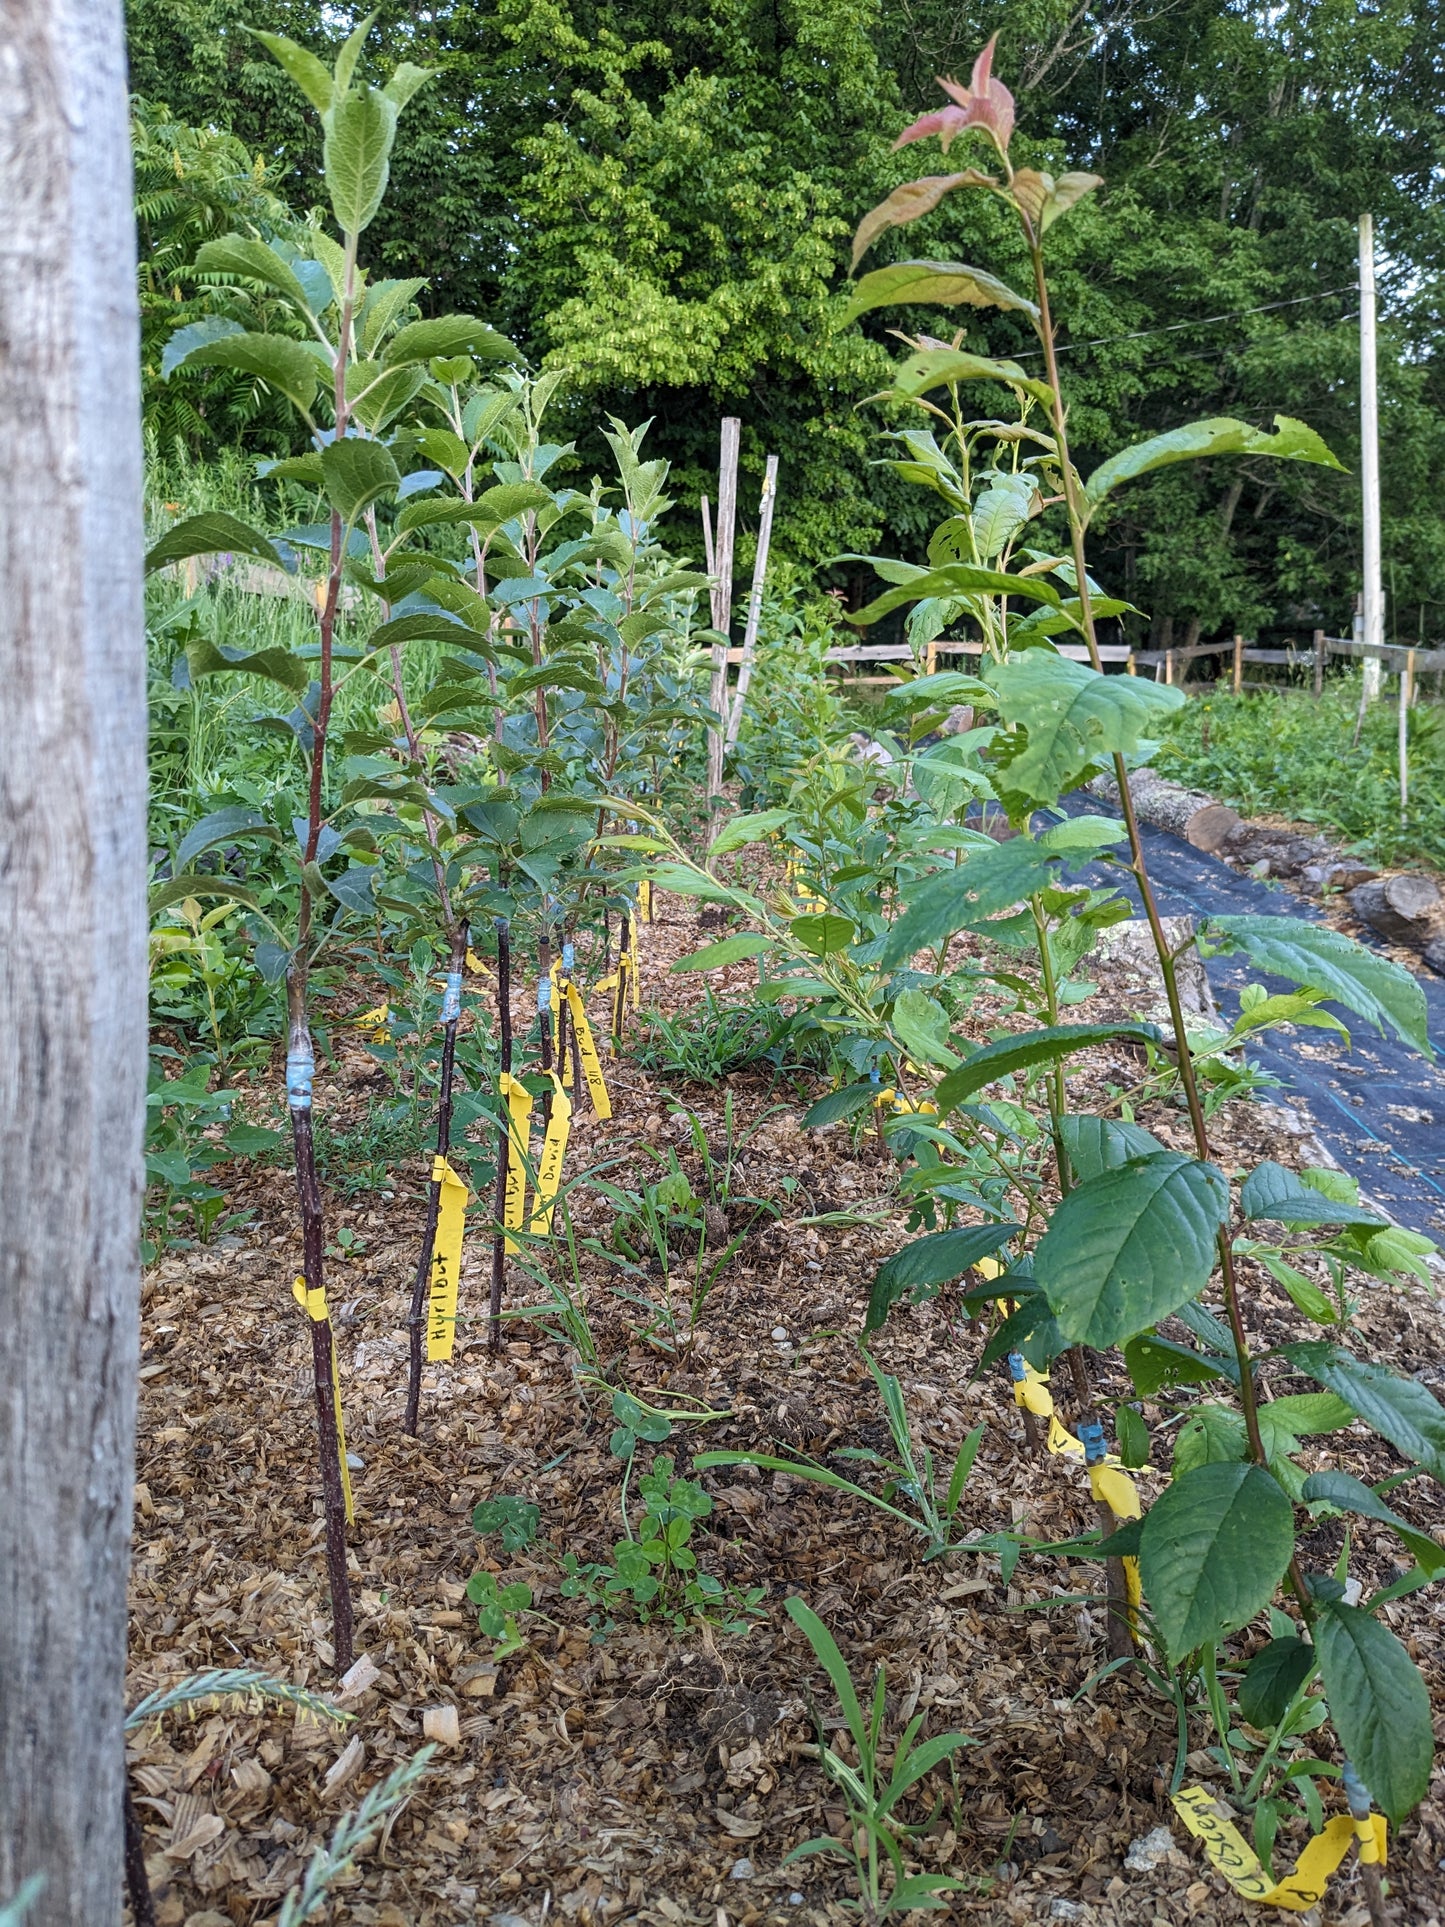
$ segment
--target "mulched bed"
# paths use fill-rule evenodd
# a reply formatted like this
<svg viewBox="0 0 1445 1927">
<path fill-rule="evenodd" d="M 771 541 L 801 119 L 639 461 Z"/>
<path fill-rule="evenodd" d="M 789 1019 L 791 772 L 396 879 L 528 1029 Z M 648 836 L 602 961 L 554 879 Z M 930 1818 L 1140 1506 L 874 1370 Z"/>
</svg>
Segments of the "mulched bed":
<svg viewBox="0 0 1445 1927">
<path fill-rule="evenodd" d="M 130 1757 L 162 1927 L 241 1927 L 270 1920 L 312 1849 L 367 1787 L 420 1746 L 429 1709 L 456 1708 L 458 1733 L 339 1895 L 329 1917 L 366 1927 L 532 1923 L 831 1923 L 849 1918 L 847 1870 L 828 1858 L 781 1864 L 792 1846 L 842 1825 L 842 1810 L 817 1763 L 814 1709 L 831 1725 L 836 1709 L 782 1602 L 799 1591 L 833 1629 L 858 1681 L 887 1665 L 891 1730 L 924 1709 L 926 1735 L 959 1729 L 972 1740 L 913 1813 L 935 1822 L 916 1844 L 917 1865 L 969 1880 L 948 1916 L 983 1923 L 1234 1923 L 1248 1913 L 1176 1823 L 1173 1849 L 1147 1873 L 1125 1870 L 1129 1846 L 1172 1820 L 1173 1711 L 1126 1672 L 1089 1684 L 1106 1657 L 1097 1567 L 1025 1556 L 1007 1589 L 990 1554 L 923 1562 L 922 1541 L 862 1503 L 785 1476 L 735 1468 L 700 1474 L 716 1505 L 694 1540 L 704 1568 L 740 1587 L 766 1586 L 765 1613 L 746 1636 L 627 1619 L 596 1644 L 581 1605 L 558 1594 L 560 1555 L 605 1559 L 621 1529 L 608 1388 L 580 1380 L 573 1355 L 532 1325 L 511 1323 L 493 1355 L 483 1319 L 489 1250 L 474 1231 L 463 1264 L 464 1325 L 451 1365 L 427 1367 L 419 1439 L 402 1436 L 409 1298 L 426 1170 L 420 1159 L 394 1196 L 331 1200 L 327 1234 L 350 1224 L 366 1249 L 330 1269 L 349 1444 L 361 1460 L 351 1561 L 359 1651 L 376 1669 L 344 1730 L 289 1713 L 205 1708 L 134 1736 Z M 164 1257 L 147 1276 L 131 1642 L 131 1698 L 204 1667 L 253 1665 L 334 1695 L 307 1332 L 289 1291 L 301 1257 L 293 1194 L 285 1170 L 237 1173 L 232 1200 L 257 1214 L 233 1242 Z M 801 1225 L 830 1211 L 888 1212 L 891 1174 L 871 1140 L 800 1132 L 795 1084 L 750 1070 L 731 1079 L 744 1189 L 778 1201 L 783 1217 L 755 1228 L 709 1298 L 690 1355 L 671 1360 L 637 1344 L 601 1261 L 587 1259 L 587 1302 L 611 1383 L 723 1416 L 675 1430 L 679 1470 L 702 1449 L 831 1451 L 888 1444 L 876 1392 L 853 1342 L 877 1264 L 905 1240 L 900 1212 L 878 1225 Z M 979 1420 L 988 1425 L 961 1507 L 965 1530 L 1065 1537 L 1095 1523 L 1078 1468 L 1029 1456 L 1005 1379 L 970 1377 L 984 1338 L 944 1298 L 892 1318 L 874 1355 L 903 1381 L 918 1436 L 945 1465 Z M 533 1586 L 529 1650 L 495 1665 L 463 1590 L 481 1558 L 471 1508 L 497 1493 L 530 1498 L 542 1511 L 539 1543 L 498 1569 Z M 578 1116 L 567 1170 L 621 1156 L 613 1181 L 641 1179 L 642 1145 L 673 1146 L 695 1178 L 698 1166 L 662 1086 L 624 1060 L 616 1068 L 612 1124 Z M 1445 1393 L 1445 1340 L 1430 1292 L 1359 1289 L 1361 1343 Z M 1396 1918 L 1421 1925 L 1445 1912 L 1445 1813 L 1437 1798 L 1390 1845 Z M 700 993 L 665 965 L 703 942 L 692 907 L 669 897 L 646 937 L 647 994 L 674 1009 Z M 1266 1107 L 1231 1106 L 1212 1127 L 1222 1165 L 1308 1161 Z M 1387 1609 L 1445 1707 L 1445 1609 L 1429 1591 Z M 1398 1459 L 1360 1426 L 1309 1446 L 1305 1461 L 1381 1478 Z M 1246 1266 L 1250 1320 L 1262 1345 L 1300 1334 L 1301 1320 L 1264 1274 Z M 377 1067 L 358 1050 L 318 1082 L 318 1104 L 341 1120 L 364 1103 Z M 1071 1075 L 1081 1105 L 1140 1072 L 1126 1048 L 1096 1054 Z M 1361 1531 L 1351 1570 L 1371 1584 L 1398 1569 L 1397 1542 Z M 720 1145 L 724 1089 L 677 1090 Z M 1319 1919 L 1362 1923 L 1358 1885 L 1344 1876 Z M 1427 1528 L 1440 1514 L 1427 1481 L 1397 1493 L 1399 1507 Z M 1138 1120 L 1183 1147 L 1183 1113 L 1155 1103 Z M 1121 1373 L 1094 1361 L 1102 1406 L 1131 1392 Z M 1311 1564 L 1332 1560 L 1341 1541 L 1338 1521 L 1306 1546 Z M 713 989 L 745 996 L 750 965 L 713 976 Z M 1220 1770 L 1199 1750 L 1188 1778 L 1218 1785 Z M 1128 999 L 1106 980 L 1082 1016 Z M 1271 1367 L 1270 1392 L 1306 1389 Z"/>
</svg>

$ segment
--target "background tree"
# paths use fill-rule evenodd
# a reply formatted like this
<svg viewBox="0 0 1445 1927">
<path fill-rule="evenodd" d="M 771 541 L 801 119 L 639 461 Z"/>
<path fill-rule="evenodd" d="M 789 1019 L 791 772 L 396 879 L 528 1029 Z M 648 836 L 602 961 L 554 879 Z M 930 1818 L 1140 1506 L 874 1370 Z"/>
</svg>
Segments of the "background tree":
<svg viewBox="0 0 1445 1927">
<path fill-rule="evenodd" d="M 7 730 L 0 807 L 0 986 L 9 1028 L 0 1079 L 0 1625 L 0 1899 L 38 1875 L 45 1884 L 28 1920 L 51 1927 L 120 1922 L 123 1677 L 138 1338 L 138 1235 L 145 1072 L 145 715 L 137 317 L 122 18 L 117 0 L 6 0 L 0 12 L 0 192 L 6 265 L 0 280 L 0 439 L 0 669 L 5 681 Z"/>
<path fill-rule="evenodd" d="M 745 472 L 777 448 L 784 468 L 776 542 L 810 563 L 863 546 L 921 554 L 913 507 L 874 459 L 885 413 L 858 405 L 880 386 L 887 326 L 942 327 L 952 316 L 893 314 L 859 334 L 833 332 L 850 218 L 909 175 L 877 127 L 903 124 L 996 27 L 1001 66 L 1021 81 L 1020 158 L 1092 167 L 1107 185 L 1060 241 L 1056 279 L 1081 459 L 1206 413 L 1265 419 L 1279 400 L 1320 427 L 1351 473 L 1335 478 L 1212 465 L 1141 488 L 1096 535 L 1100 567 L 1147 612 L 1156 639 L 1239 628 L 1347 626 L 1358 574 L 1356 216 L 1373 210 L 1383 259 L 1381 357 L 1387 588 L 1401 635 L 1445 627 L 1445 525 L 1428 488 L 1445 450 L 1445 394 L 1436 345 L 1445 123 L 1438 6 L 1387 0 L 1364 16 L 1343 0 L 1241 9 L 1213 0 L 1010 3 L 921 0 L 886 9 L 870 0 L 716 0 L 708 6 L 644 0 L 447 0 L 426 9 L 384 0 L 373 56 L 438 65 L 372 244 L 390 274 L 431 272 L 433 303 L 487 314 L 534 357 L 566 363 L 585 413 L 649 417 L 687 512 L 714 464 L 717 416 L 743 416 Z M 135 84 L 167 93 L 179 116 L 216 119 L 268 158 L 296 207 L 315 197 L 317 158 L 240 27 L 250 0 L 132 0 Z M 1017 243 L 992 208 L 953 201 L 879 258 L 918 252 L 1007 263 Z M 324 52 L 359 9 L 274 0 L 266 19 Z M 959 312 L 973 348 L 1034 353 L 1008 316 Z M 581 436 L 583 466 L 602 454 Z"/>
</svg>

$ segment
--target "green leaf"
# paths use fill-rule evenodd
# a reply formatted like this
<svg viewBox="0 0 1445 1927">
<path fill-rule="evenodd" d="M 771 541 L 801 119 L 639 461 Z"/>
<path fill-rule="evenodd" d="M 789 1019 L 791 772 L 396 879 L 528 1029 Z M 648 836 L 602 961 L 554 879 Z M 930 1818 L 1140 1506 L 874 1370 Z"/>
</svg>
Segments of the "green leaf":
<svg viewBox="0 0 1445 1927">
<path fill-rule="evenodd" d="M 1248 1443 L 1242 1416 L 1232 1408 L 1213 1404 L 1206 1404 L 1197 1408 L 1179 1431 L 1171 1466 L 1173 1476 L 1178 1477 L 1198 1466 L 1216 1463 L 1240 1463 L 1246 1458 Z"/>
<path fill-rule="evenodd" d="M 362 356 L 371 357 L 390 328 L 428 283 L 422 278 L 383 279 L 371 285 L 358 312 L 355 325 L 358 346 Z M 446 434 L 441 430 L 430 430 L 430 434 Z"/>
<path fill-rule="evenodd" d="M 299 657 L 278 646 L 247 654 L 235 649 L 222 649 L 207 639 L 203 638 L 187 645 L 185 653 L 191 677 L 196 680 L 212 674 L 226 672 L 255 675 L 275 683 L 293 693 L 303 696 L 311 680 L 309 665 Z"/>
<path fill-rule="evenodd" d="M 399 111 L 406 106 L 422 85 L 438 70 L 433 68 L 422 68 L 410 62 L 403 61 L 395 69 L 383 88 L 383 93 Z"/>
<path fill-rule="evenodd" d="M 1165 1385 L 1204 1383 L 1224 1375 L 1224 1362 L 1163 1338 L 1152 1332 L 1128 1340 L 1123 1348 L 1125 1362 L 1136 1391 L 1143 1398 L 1151 1398 Z"/>
<path fill-rule="evenodd" d="M 256 556 L 282 568 L 281 557 L 265 536 L 237 518 L 223 511 L 209 511 L 185 519 L 174 526 L 153 545 L 145 555 L 145 571 L 147 575 L 162 566 L 197 555 L 232 552 Z"/>
<path fill-rule="evenodd" d="M 1404 1454 L 1445 1484 L 1445 1407 L 1417 1379 L 1398 1374 L 1373 1361 L 1363 1360 L 1327 1342 L 1317 1340 L 1288 1344 L 1281 1349 L 1291 1363 L 1341 1398 L 1362 1420 Z"/>
<path fill-rule="evenodd" d="M 960 929 L 977 929 L 989 918 L 1049 886 L 1063 857 L 1024 835 L 968 851 L 957 867 L 937 871 L 910 888 L 907 909 L 890 930 L 879 956 L 879 968 L 894 969 L 924 950 L 937 948 Z"/>
<path fill-rule="evenodd" d="M 1086 502 L 1092 509 L 1118 484 L 1168 464 L 1188 459 L 1225 454 L 1269 455 L 1278 459 L 1304 461 L 1338 469 L 1342 466 L 1315 431 L 1293 418 L 1276 415 L 1274 433 L 1230 418 L 1214 418 L 1176 428 L 1119 452 L 1096 469 L 1085 485 Z"/>
<path fill-rule="evenodd" d="M 1424 1056 L 1434 1055 L 1427 1033 L 1427 1009 L 1421 984 L 1407 970 L 1327 926 L 1286 917 L 1239 916 L 1209 919 L 1207 935 L 1221 934 L 1246 952 L 1259 969 L 1324 992 L 1384 1031 L 1387 1026 Z"/>
<path fill-rule="evenodd" d="M 1140 1579 L 1171 1659 L 1176 1664 L 1188 1654 L 1241 1628 L 1269 1603 L 1294 1551 L 1294 1524 L 1291 1503 L 1274 1478 L 1260 1466 L 1210 1462 L 1177 1476 L 1147 1513 L 1140 1543 Z"/>
<path fill-rule="evenodd" d="M 365 84 L 337 103 L 327 120 L 323 152 L 324 174 L 333 212 L 343 234 L 353 237 L 364 231 L 377 213 L 387 184 L 391 151 L 396 131 L 397 107 L 379 91 Z"/>
<path fill-rule="evenodd" d="M 308 419 L 321 377 L 322 365 L 306 345 L 286 337 L 243 331 L 201 341 L 174 360 L 173 367 L 210 366 L 228 368 L 260 378 L 294 404 Z"/>
<path fill-rule="evenodd" d="M 1383 1523 L 1396 1533 L 1422 1570 L 1433 1576 L 1445 1569 L 1445 1548 L 1425 1532 L 1411 1525 L 1392 1510 L 1382 1497 L 1368 1485 L 1344 1471 L 1330 1470 L 1313 1474 L 1305 1480 L 1301 1496 L 1305 1503 L 1324 1502 L 1341 1510 Z"/>
<path fill-rule="evenodd" d="M 915 353 L 896 368 L 892 384 L 893 392 L 913 400 L 939 386 L 981 380 L 991 380 L 1004 383 L 1031 395 L 1047 407 L 1052 405 L 1053 393 L 1048 384 L 1029 376 L 1017 363 L 992 359 L 949 348 L 935 348 Z"/>
<path fill-rule="evenodd" d="M 673 972 L 709 970 L 720 968 L 735 962 L 762 954 L 772 947 L 772 939 L 758 934 L 741 933 L 708 945 L 670 965 Z"/>
<path fill-rule="evenodd" d="M 808 953 L 821 957 L 839 953 L 849 948 L 857 934 L 855 925 L 846 917 L 828 913 L 799 915 L 790 920 L 790 932 Z"/>
<path fill-rule="evenodd" d="M 1039 312 L 1035 304 L 983 270 L 960 264 L 913 260 L 871 271 L 856 283 L 852 296 L 839 318 L 839 326 L 847 325 L 861 314 L 881 306 L 921 303 L 991 307 L 1024 313 L 1037 323 Z"/>
<path fill-rule="evenodd" d="M 763 841 L 791 820 L 795 813 L 790 808 L 784 807 L 735 816 L 724 825 L 711 846 L 711 855 L 724 854 L 738 848 Z"/>
<path fill-rule="evenodd" d="M 1356 1224 L 1383 1226 L 1386 1221 L 1355 1206 L 1337 1202 L 1304 1185 L 1286 1168 L 1273 1161 L 1266 1161 L 1250 1174 L 1241 1188 L 1240 1200 L 1242 1213 L 1247 1220 L 1266 1219 L 1287 1225 Z"/>
<path fill-rule="evenodd" d="M 1313 1669 L 1316 1655 L 1312 1647 L 1297 1637 L 1284 1637 L 1269 1641 L 1249 1662 L 1238 1692 L 1238 1703 L 1241 1716 L 1252 1726 L 1266 1732 L 1279 1724 L 1296 1694 Z"/>
<path fill-rule="evenodd" d="M 959 1057 L 949 1044 L 949 1017 L 940 1004 L 925 992 L 908 988 L 895 999 L 891 1020 L 891 1028 L 911 1057 L 919 1062 L 947 1069 L 959 1065 Z"/>
<path fill-rule="evenodd" d="M 866 1745 L 867 1731 L 848 1669 L 830 1633 L 821 1620 L 803 1600 L 795 1596 L 785 1602 L 788 1615 L 804 1634 L 832 1683 L 855 1743 Z"/>
<path fill-rule="evenodd" d="M 368 653 L 418 640 L 435 640 L 475 649 L 479 646 L 475 632 L 443 611 L 431 612 L 422 611 L 393 618 L 376 626 L 367 640 Z"/>
<path fill-rule="evenodd" d="M 369 505 L 394 492 L 399 484 L 400 476 L 390 451 L 380 443 L 355 436 L 348 436 L 326 446 L 320 453 L 327 498 L 346 523 L 353 523 Z"/>
<path fill-rule="evenodd" d="M 1434 1749 L 1429 1696 L 1422 1677 L 1399 1639 L 1369 1613 L 1338 1601 L 1322 1601 L 1313 1633 L 1332 1721 L 1342 1746 L 1376 1804 L 1397 1827 L 1427 1793 Z"/>
<path fill-rule="evenodd" d="M 845 1119 L 868 1107 L 878 1093 L 877 1088 L 869 1081 L 844 1086 L 816 1101 L 803 1115 L 801 1122 L 805 1129 L 819 1129 Z"/>
<path fill-rule="evenodd" d="M 933 1295 L 939 1285 L 957 1278 L 983 1258 L 1000 1251 L 1020 1228 L 1012 1221 L 959 1228 L 933 1233 L 914 1241 L 884 1263 L 876 1275 L 865 1320 L 865 1334 L 874 1331 L 884 1323 L 892 1305 L 906 1292 L 917 1302 Z"/>
<path fill-rule="evenodd" d="M 1077 1181 L 1092 1178 L 1131 1161 L 1164 1152 L 1167 1148 L 1147 1130 L 1133 1123 L 1090 1115 L 1067 1116 L 1060 1121 L 1060 1133 Z"/>
<path fill-rule="evenodd" d="M 1305 1275 L 1277 1254 L 1266 1250 L 1259 1250 L 1254 1253 L 1280 1285 L 1297 1309 L 1314 1322 L 1326 1326 L 1341 1323 L 1339 1309 L 1324 1291 Z"/>
<path fill-rule="evenodd" d="M 254 909 L 258 907 L 255 893 L 221 873 L 182 872 L 154 885 L 148 895 L 148 911 L 152 920 L 167 909 L 189 897 L 201 898 L 217 897 L 237 902 Z"/>
<path fill-rule="evenodd" d="M 994 687 L 1003 720 L 1027 728 L 1027 745 L 1001 768 L 1002 785 L 1028 798 L 1051 804 L 1090 767 L 1117 753 L 1131 754 L 1144 734 L 1185 701 L 1181 690 L 1137 677 L 1105 674 L 1042 649 L 1031 649 L 1020 657 L 990 669 L 984 678 Z"/>
<path fill-rule="evenodd" d="M 1136 1023 L 1053 1026 L 1008 1037 L 978 1050 L 941 1081 L 934 1094 L 941 1113 L 952 1109 L 988 1084 L 1008 1074 L 1054 1060 L 1104 1041 L 1119 1038 L 1152 1042 L 1160 1040 L 1157 1026 Z"/>
<path fill-rule="evenodd" d="M 426 378 L 423 370 L 407 366 L 383 370 L 376 361 L 357 361 L 348 368 L 346 376 L 346 391 L 352 415 L 375 436 L 422 390 Z"/>
<path fill-rule="evenodd" d="M 1057 607 L 1061 600 L 1058 590 L 1043 577 L 1026 577 L 964 563 L 951 563 L 941 567 L 904 574 L 903 566 L 872 558 L 880 574 L 894 576 L 898 584 L 861 609 L 844 616 L 854 626 L 867 627 L 899 607 L 928 598 L 965 599 L 986 596 L 1014 596 Z"/>
<path fill-rule="evenodd" d="M 193 264 L 196 271 L 203 273 L 221 273 L 260 282 L 278 291 L 304 312 L 311 313 L 311 305 L 297 276 L 274 249 L 262 240 L 236 235 L 229 235 L 206 243 L 198 250 Z"/>
<path fill-rule="evenodd" d="M 1179 1153 L 1168 1152 L 1128 1163 L 1079 1184 L 1057 1207 L 1035 1254 L 1035 1273 L 1067 1340 L 1104 1349 L 1123 1343 L 1197 1295 L 1211 1276 L 1217 1253 L 1217 1234 L 1229 1211 L 1228 1182 L 1216 1167 Z"/>
<path fill-rule="evenodd" d="M 264 45 L 322 116 L 329 112 L 333 95 L 332 75 L 317 56 L 284 35 L 251 28 L 250 32 Z"/>
<path fill-rule="evenodd" d="M 220 844 L 232 841 L 242 834 L 262 832 L 272 840 L 280 836 L 261 811 L 245 806 L 227 806 L 210 813 L 189 830 L 176 851 L 176 868 L 184 872 L 198 855 Z"/>
<path fill-rule="evenodd" d="M 386 347 L 382 358 L 385 365 L 393 366 L 405 363 L 424 363 L 435 357 L 446 357 L 466 354 L 485 361 L 503 362 L 520 360 L 519 352 L 509 340 L 478 318 L 465 315 L 449 315 L 411 323 L 399 330 Z M 537 484 L 515 484 L 517 488 L 536 489 Z M 550 504 L 550 492 L 543 491 Z"/>
<path fill-rule="evenodd" d="M 1116 1410 L 1116 1433 L 1121 1461 L 1126 1467 L 1137 1468 L 1149 1464 L 1150 1440 L 1148 1429 L 1142 1417 L 1134 1407 L 1123 1403 Z"/>
</svg>

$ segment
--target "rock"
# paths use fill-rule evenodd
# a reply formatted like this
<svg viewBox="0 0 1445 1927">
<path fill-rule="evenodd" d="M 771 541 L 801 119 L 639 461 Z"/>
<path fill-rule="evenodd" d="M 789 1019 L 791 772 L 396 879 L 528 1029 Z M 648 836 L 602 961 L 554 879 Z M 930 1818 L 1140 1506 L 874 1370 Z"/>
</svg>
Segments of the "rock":
<svg viewBox="0 0 1445 1927">
<path fill-rule="evenodd" d="M 1423 962 L 1436 974 L 1445 976 L 1445 939 L 1436 938 L 1427 944 L 1421 954 Z"/>
<path fill-rule="evenodd" d="M 1430 878 L 1408 872 L 1360 884 L 1349 893 L 1350 907 L 1358 918 L 1390 941 L 1422 948 L 1434 935 L 1434 921 L 1440 906 L 1439 890 Z"/>
<path fill-rule="evenodd" d="M 939 733 L 946 736 L 965 734 L 974 727 L 974 710 L 972 706 L 964 704 L 953 706 L 939 727 Z"/>
<path fill-rule="evenodd" d="M 771 1332 L 771 1339 L 777 1343 L 789 1343 L 790 1339 L 787 1329 L 781 1326 L 775 1326 Z"/>
<path fill-rule="evenodd" d="M 743 1857 L 734 1862 L 729 1873 L 729 1879 L 740 1881 L 747 1881 L 754 1878 L 754 1867 L 750 1859 Z"/>
<path fill-rule="evenodd" d="M 1146 1874 L 1154 1872 L 1174 1851 L 1174 1840 L 1169 1828 L 1161 1825 L 1131 1844 L 1125 1856 L 1124 1865 L 1127 1871 Z"/>
</svg>

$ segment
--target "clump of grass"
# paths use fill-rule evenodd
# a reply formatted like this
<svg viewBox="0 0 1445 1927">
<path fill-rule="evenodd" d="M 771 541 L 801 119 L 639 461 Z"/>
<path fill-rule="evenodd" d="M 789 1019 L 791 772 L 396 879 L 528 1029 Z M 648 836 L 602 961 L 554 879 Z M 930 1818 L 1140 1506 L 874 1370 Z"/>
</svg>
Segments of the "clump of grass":
<svg viewBox="0 0 1445 1927">
<path fill-rule="evenodd" d="M 1191 701 L 1172 718 L 1155 764 L 1160 773 L 1187 786 L 1208 792 L 1248 814 L 1276 814 L 1334 831 L 1362 855 L 1386 867 L 1422 862 L 1445 868 L 1445 804 L 1439 779 L 1445 760 L 1445 718 L 1437 707 L 1421 702 L 1408 714 L 1411 802 L 1402 820 L 1398 785 L 1397 710 L 1388 693 L 1368 710 L 1358 749 L 1352 747 L 1359 700 L 1359 678 L 1353 675 L 1331 682 L 1318 704 L 1304 694 L 1220 694 Z"/>
<path fill-rule="evenodd" d="M 655 1011 L 648 1012 L 629 1050 L 638 1065 L 663 1077 L 686 1083 L 714 1085 L 731 1073 L 765 1062 L 780 1070 L 808 1065 L 817 1059 L 819 1039 L 804 1036 L 805 1027 L 798 1018 L 751 1001 L 725 1002 L 708 989 L 701 1001 L 674 1017 Z"/>
</svg>

